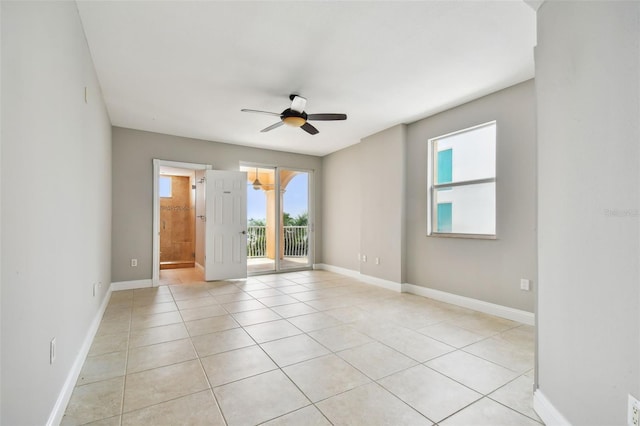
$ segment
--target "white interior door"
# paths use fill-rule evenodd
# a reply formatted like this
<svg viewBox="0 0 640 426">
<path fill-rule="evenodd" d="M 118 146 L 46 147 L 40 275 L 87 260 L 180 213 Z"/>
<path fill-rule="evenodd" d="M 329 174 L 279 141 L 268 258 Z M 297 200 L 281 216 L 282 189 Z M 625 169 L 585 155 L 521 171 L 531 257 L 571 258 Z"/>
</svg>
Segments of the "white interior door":
<svg viewBox="0 0 640 426">
<path fill-rule="evenodd" d="M 247 278 L 247 242 L 246 238 L 247 222 L 247 199 L 246 188 L 247 176 L 246 172 L 207 170 L 206 175 L 205 203 L 206 209 L 205 264 L 205 280 L 209 281 L 226 279 Z"/>
</svg>

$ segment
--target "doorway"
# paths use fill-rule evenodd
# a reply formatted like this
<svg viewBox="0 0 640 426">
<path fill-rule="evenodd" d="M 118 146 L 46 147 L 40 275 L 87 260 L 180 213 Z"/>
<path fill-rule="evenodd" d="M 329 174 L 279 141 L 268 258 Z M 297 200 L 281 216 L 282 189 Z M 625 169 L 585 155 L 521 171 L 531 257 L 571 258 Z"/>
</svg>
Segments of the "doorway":
<svg viewBox="0 0 640 426">
<path fill-rule="evenodd" d="M 153 159 L 154 182 L 153 206 L 153 264 L 152 279 L 153 285 L 181 283 L 183 280 L 179 277 L 188 277 L 183 281 L 190 282 L 203 275 L 204 253 L 204 236 L 203 213 L 197 213 L 204 209 L 204 194 L 201 180 L 205 170 L 213 168 L 209 165 L 178 162 Z"/>
<path fill-rule="evenodd" d="M 195 192 L 195 171 L 192 170 L 161 166 L 159 180 L 160 216 L 160 270 L 191 268 L 195 267 L 195 205 L 196 201 Z"/>
<path fill-rule="evenodd" d="M 247 173 L 247 273 L 253 275 L 285 271 L 309 269 L 312 265 L 313 255 L 313 236 L 311 198 L 311 188 L 312 172 L 308 170 L 249 164 L 240 166 L 240 170 Z"/>
</svg>

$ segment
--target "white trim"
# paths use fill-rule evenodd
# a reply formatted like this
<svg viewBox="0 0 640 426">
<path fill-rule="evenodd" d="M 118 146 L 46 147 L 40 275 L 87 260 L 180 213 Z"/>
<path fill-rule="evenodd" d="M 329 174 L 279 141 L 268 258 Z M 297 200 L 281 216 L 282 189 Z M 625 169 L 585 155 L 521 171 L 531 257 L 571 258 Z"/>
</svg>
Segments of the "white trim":
<svg viewBox="0 0 640 426">
<path fill-rule="evenodd" d="M 46 424 L 48 426 L 52 426 L 59 425 L 61 422 L 81 371 L 94 339 L 111 296 L 112 289 L 109 287 L 105 294 L 102 302 L 88 330 L 82 345 L 67 376 L 64 384 L 60 392 Z"/>
<path fill-rule="evenodd" d="M 113 291 L 127 290 L 145 288 L 153 287 L 153 283 L 151 279 L 142 279 L 144 280 L 125 281 L 119 282 L 115 282 L 111 283 L 110 290 Z"/>
<path fill-rule="evenodd" d="M 407 283 L 402 284 L 403 292 L 414 294 L 437 300 L 481 312 L 530 325 L 534 325 L 535 321 L 535 316 L 533 313 L 488 302 L 429 288 Z"/>
<path fill-rule="evenodd" d="M 535 325 L 535 315 L 529 312 L 458 295 L 412 284 L 406 283 L 402 284 L 362 274 L 360 272 L 349 269 L 321 263 L 313 265 L 313 269 L 319 269 L 337 273 L 353 278 L 358 279 L 366 283 L 385 288 L 394 291 L 413 294 L 425 297 L 474 310 L 529 325 Z"/>
<path fill-rule="evenodd" d="M 383 279 L 377 277 L 369 276 L 364 274 L 360 274 L 360 279 L 365 282 L 369 284 L 387 289 L 393 291 L 400 293 L 402 292 L 402 284 L 397 282 L 392 281 Z"/>
<path fill-rule="evenodd" d="M 360 280 L 368 284 L 388 289 L 393 291 L 400 292 L 402 291 L 402 287 L 401 283 L 396 282 L 362 274 L 360 272 L 344 268 L 326 264 L 314 264 L 312 269 L 319 269 L 337 273 Z"/>
<path fill-rule="evenodd" d="M 571 424 L 553 405 L 539 389 L 535 389 L 533 396 L 533 408 L 545 425 L 550 426 L 571 426 Z"/>
<path fill-rule="evenodd" d="M 358 271 L 327 264 L 324 264 L 314 264 L 312 269 L 325 270 L 331 272 L 333 272 L 353 278 L 359 279 L 361 275 Z"/>
<path fill-rule="evenodd" d="M 164 166 L 178 168 L 193 170 L 212 170 L 212 165 L 196 163 L 192 163 L 153 159 L 153 180 L 152 184 L 153 190 L 153 201 L 152 210 L 153 214 L 152 231 L 152 279 L 151 277 L 152 286 L 159 286 L 160 257 L 160 201 L 158 184 L 160 173 L 160 168 Z"/>
</svg>

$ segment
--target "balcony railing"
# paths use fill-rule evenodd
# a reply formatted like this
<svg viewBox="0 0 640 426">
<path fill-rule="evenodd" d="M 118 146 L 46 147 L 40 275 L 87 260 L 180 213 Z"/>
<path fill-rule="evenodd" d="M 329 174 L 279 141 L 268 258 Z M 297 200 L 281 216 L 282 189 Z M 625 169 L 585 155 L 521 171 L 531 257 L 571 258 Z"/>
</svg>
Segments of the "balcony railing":
<svg viewBox="0 0 640 426">
<path fill-rule="evenodd" d="M 265 257 L 266 253 L 266 226 L 248 226 L 247 235 L 247 256 L 251 258 L 252 257 Z"/>
<path fill-rule="evenodd" d="M 308 226 L 284 226 L 284 256 L 289 257 L 304 257 L 308 256 Z M 266 226 L 248 226 L 247 235 L 247 257 L 266 257 Z"/>
</svg>

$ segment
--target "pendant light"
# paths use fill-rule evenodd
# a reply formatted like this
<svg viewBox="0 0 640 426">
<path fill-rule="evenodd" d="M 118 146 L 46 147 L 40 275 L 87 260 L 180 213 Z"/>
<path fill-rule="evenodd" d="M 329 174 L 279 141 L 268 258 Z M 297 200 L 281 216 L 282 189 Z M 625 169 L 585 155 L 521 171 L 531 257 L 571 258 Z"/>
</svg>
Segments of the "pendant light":
<svg viewBox="0 0 640 426">
<path fill-rule="evenodd" d="M 253 186 L 254 190 L 258 190 L 261 189 L 262 185 L 258 178 L 258 168 L 256 168 L 255 179 L 253 183 Z"/>
</svg>

